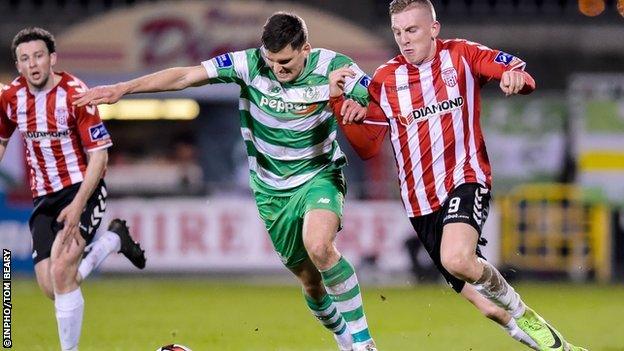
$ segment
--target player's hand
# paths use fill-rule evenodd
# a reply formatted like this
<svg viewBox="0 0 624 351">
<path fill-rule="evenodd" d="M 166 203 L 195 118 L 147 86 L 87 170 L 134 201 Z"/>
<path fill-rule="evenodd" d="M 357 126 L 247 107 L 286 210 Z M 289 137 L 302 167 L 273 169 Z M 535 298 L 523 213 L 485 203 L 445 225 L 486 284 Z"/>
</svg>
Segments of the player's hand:
<svg viewBox="0 0 624 351">
<path fill-rule="evenodd" d="M 57 218 L 57 222 L 63 223 L 63 228 L 59 234 L 60 235 L 61 243 L 65 245 L 71 244 L 74 240 L 78 243 L 83 239 L 80 234 L 79 226 L 80 216 L 83 212 L 84 206 L 74 201 L 72 201 L 68 206 L 63 209 Z M 69 250 L 69 245 L 67 246 Z"/>
<path fill-rule="evenodd" d="M 503 72 L 501 79 L 499 84 L 501 89 L 505 94 L 507 96 L 513 95 L 518 93 L 524 86 L 526 82 L 525 77 L 523 71 L 517 71 L 513 70 L 511 71 L 507 71 Z"/>
<path fill-rule="evenodd" d="M 87 105 L 95 106 L 101 104 L 110 104 L 117 103 L 124 94 L 123 88 L 120 84 L 111 85 L 99 86 L 92 88 L 74 95 L 73 105 L 80 107 Z"/>
<path fill-rule="evenodd" d="M 351 99 L 349 99 L 344 101 L 342 105 L 341 112 L 341 116 L 343 117 L 342 122 L 343 124 L 362 123 L 366 116 L 367 111 L 366 107 L 362 106 L 357 102 Z"/>
<path fill-rule="evenodd" d="M 336 97 L 341 96 L 344 92 L 344 88 L 346 81 L 346 77 L 355 78 L 356 74 L 352 69 L 347 66 L 340 68 L 335 70 L 331 72 L 328 77 L 329 79 L 330 97 Z"/>
</svg>

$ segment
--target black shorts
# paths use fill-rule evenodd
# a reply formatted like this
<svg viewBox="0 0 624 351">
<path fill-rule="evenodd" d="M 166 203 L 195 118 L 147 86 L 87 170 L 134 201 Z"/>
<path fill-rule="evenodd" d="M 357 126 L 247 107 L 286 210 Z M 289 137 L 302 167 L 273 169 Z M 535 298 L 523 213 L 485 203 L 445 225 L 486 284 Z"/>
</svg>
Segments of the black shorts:
<svg viewBox="0 0 624 351">
<path fill-rule="evenodd" d="M 35 264 L 44 259 L 50 257 L 52 245 L 57 234 L 62 228 L 62 223 L 58 223 L 56 220 L 62 210 L 71 203 L 77 193 L 81 183 L 78 183 L 53 193 L 38 197 L 33 200 L 34 208 L 29 220 L 29 225 L 33 241 L 33 250 L 32 257 Z M 87 202 L 85 209 L 81 215 L 79 227 L 82 237 L 86 240 L 87 244 L 91 242 L 105 212 L 107 192 L 105 184 L 102 179 Z"/>
<path fill-rule="evenodd" d="M 475 183 L 467 183 L 459 186 L 451 192 L 441 208 L 434 212 L 423 216 L 409 218 L 420 240 L 428 252 L 434 263 L 449 285 L 458 293 L 463 289 L 465 282 L 455 277 L 446 270 L 442 265 L 440 252 L 443 229 L 444 225 L 451 223 L 465 223 L 470 225 L 476 229 L 480 237 L 489 209 L 490 194 L 489 189 Z M 483 258 L 479 246 L 485 244 L 485 240 L 479 237 L 479 243 L 475 249 L 478 256 Z"/>
</svg>

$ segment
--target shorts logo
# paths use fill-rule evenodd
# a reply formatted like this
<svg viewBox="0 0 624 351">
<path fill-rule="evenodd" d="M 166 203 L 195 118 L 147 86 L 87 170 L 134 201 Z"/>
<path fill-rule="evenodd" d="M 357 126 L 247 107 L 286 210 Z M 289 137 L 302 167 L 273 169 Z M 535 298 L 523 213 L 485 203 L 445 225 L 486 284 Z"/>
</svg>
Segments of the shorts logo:
<svg viewBox="0 0 624 351">
<path fill-rule="evenodd" d="M 449 87 L 453 87 L 457 85 L 457 73 L 455 69 L 451 67 L 451 68 L 444 69 L 441 74 L 442 74 L 442 79 L 447 86 Z"/>
<path fill-rule="evenodd" d="M 233 66 L 233 61 L 230 55 L 231 54 L 223 54 L 216 57 L 215 58 L 217 65 L 218 68 L 228 68 Z"/>
<path fill-rule="evenodd" d="M 456 214 L 450 214 L 446 215 L 443 219 L 443 223 L 449 220 L 454 219 L 469 220 L 470 218 L 470 217 L 464 214 L 460 214 L 454 213 Z"/>
<path fill-rule="evenodd" d="M 109 137 L 109 134 L 105 127 L 103 123 L 101 123 L 96 125 L 89 128 L 89 132 L 91 140 L 92 141 L 99 141 L 105 139 Z"/>
<path fill-rule="evenodd" d="M 369 84 L 370 86 L 371 78 L 366 75 L 365 75 L 360 79 L 359 84 L 361 85 L 365 88 L 368 88 Z"/>
<path fill-rule="evenodd" d="M 512 61 L 515 57 L 500 50 L 494 61 L 497 63 L 502 64 L 505 66 L 508 66 Z"/>
<path fill-rule="evenodd" d="M 331 200 L 327 198 L 322 198 L 318 200 L 317 203 L 328 204 L 329 204 Z"/>
</svg>

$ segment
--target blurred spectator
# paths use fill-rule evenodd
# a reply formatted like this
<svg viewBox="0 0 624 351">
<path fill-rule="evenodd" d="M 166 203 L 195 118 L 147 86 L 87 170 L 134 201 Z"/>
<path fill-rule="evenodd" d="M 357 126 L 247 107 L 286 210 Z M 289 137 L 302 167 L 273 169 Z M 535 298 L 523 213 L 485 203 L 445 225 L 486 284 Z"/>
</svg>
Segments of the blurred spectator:
<svg viewBox="0 0 624 351">
<path fill-rule="evenodd" d="M 178 187 L 184 194 L 190 194 L 200 192 L 203 187 L 203 172 L 198 163 L 196 141 L 194 137 L 191 133 L 185 133 L 175 137 L 173 144 L 173 153 L 171 156 L 172 163 L 176 165 L 178 169 Z"/>
</svg>

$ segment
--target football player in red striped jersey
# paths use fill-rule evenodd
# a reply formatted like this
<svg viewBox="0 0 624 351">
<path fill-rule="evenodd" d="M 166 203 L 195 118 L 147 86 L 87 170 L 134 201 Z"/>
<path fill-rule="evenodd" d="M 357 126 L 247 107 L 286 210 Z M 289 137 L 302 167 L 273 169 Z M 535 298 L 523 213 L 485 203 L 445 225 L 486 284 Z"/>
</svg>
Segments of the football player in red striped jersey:
<svg viewBox="0 0 624 351">
<path fill-rule="evenodd" d="M 77 350 L 82 324 L 84 302 L 80 288 L 80 282 L 112 252 L 122 252 L 138 268 L 145 267 L 145 256 L 139 245 L 133 242 L 124 221 L 114 219 L 107 230 L 95 241 L 94 236 L 104 214 L 107 194 L 103 178 L 108 158 L 107 149 L 113 143 L 95 107 L 73 107 L 73 95 L 86 89 L 82 82 L 68 73 L 52 71 L 57 59 L 54 36 L 41 28 L 25 28 L 13 38 L 12 50 L 19 75 L 13 82 L 4 88 L 0 97 L 0 161 L 3 156 L 10 137 L 16 129 L 23 135 L 34 206 L 29 222 L 33 243 L 33 257 L 37 282 L 44 293 L 54 301 L 61 350 Z M 91 250 L 83 260 L 85 246 L 91 242 Z"/>
<path fill-rule="evenodd" d="M 354 74 L 347 66 L 330 73 L 330 91 L 332 107 L 348 140 L 362 158 L 366 159 L 378 154 L 384 135 L 389 131 L 398 170 L 403 203 L 413 226 L 432 259 L 451 287 L 471 302 L 486 316 L 504 327 L 513 338 L 536 350 L 585 350 L 569 343 L 547 322 L 527 306 L 494 266 L 487 262 L 480 252 L 481 232 L 488 213 L 491 183 L 491 171 L 479 120 L 481 86 L 491 80 L 500 80 L 499 87 L 505 95 L 528 94 L 536 88 L 533 78 L 524 71 L 525 63 L 515 56 L 464 39 L 442 40 L 438 38 L 440 24 L 436 19 L 435 9 L 429 0 L 393 0 L 389 7 L 393 33 L 401 54 L 378 67 L 369 86 L 370 103 L 366 109 L 352 100 L 344 100 L 342 88 Z"/>
</svg>

